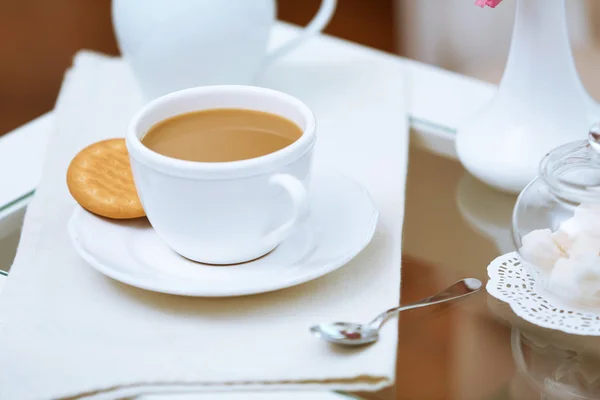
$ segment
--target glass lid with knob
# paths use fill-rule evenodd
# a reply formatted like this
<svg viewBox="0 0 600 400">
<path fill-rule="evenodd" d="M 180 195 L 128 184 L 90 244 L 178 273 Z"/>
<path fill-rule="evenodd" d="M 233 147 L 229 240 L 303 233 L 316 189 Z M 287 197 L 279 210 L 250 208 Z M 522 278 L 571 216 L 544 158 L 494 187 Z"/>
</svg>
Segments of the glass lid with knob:
<svg viewBox="0 0 600 400">
<path fill-rule="evenodd" d="M 566 299 L 588 306 L 600 307 L 600 124 L 595 124 L 589 132 L 588 139 L 566 144 L 555 149 L 545 156 L 540 165 L 540 176 L 535 179 L 522 191 L 517 200 L 513 214 L 513 239 L 525 266 L 535 278 L 541 282 L 545 289 Z"/>
</svg>

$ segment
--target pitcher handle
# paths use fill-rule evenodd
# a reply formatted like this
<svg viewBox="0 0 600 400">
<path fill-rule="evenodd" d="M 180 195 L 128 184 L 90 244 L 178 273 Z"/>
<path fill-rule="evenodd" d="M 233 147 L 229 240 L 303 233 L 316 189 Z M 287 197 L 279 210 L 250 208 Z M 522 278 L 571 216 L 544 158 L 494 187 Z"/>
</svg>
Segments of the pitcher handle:
<svg viewBox="0 0 600 400">
<path fill-rule="evenodd" d="M 322 31 L 331 19 L 336 8 L 337 0 L 322 0 L 321 5 L 316 15 L 298 36 L 288 41 L 282 45 L 276 48 L 267 54 L 265 60 L 264 65 L 267 66 L 277 58 L 289 52 L 314 35 Z"/>
</svg>

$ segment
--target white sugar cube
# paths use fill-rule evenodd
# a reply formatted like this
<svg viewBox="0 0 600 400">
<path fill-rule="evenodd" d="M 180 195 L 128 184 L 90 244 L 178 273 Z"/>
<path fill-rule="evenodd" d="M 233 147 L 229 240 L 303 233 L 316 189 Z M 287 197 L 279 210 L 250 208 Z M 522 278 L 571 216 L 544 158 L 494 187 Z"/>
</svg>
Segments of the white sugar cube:
<svg viewBox="0 0 600 400">
<path fill-rule="evenodd" d="M 560 230 L 556 230 L 558 231 L 552 233 L 551 237 L 554 242 L 559 248 L 563 254 L 560 256 L 567 256 L 573 244 L 573 236 L 570 236 L 567 232 Z"/>
<path fill-rule="evenodd" d="M 581 227 L 576 219 L 577 218 L 571 217 L 573 218 L 568 219 L 561 223 L 557 232 L 562 232 L 572 238 L 576 237 L 581 231 Z"/>
<path fill-rule="evenodd" d="M 592 256 L 585 256 L 578 258 L 572 258 L 574 269 L 574 275 L 576 280 L 580 282 L 589 282 L 596 281 L 600 286 L 600 256 L 596 255 Z"/>
<path fill-rule="evenodd" d="M 590 235 L 586 233 L 582 233 L 574 240 L 570 248 L 568 253 L 569 257 L 573 258 L 577 258 L 598 256 L 600 253 L 600 238 Z"/>
<path fill-rule="evenodd" d="M 574 279 L 578 284 L 577 290 L 580 297 L 588 301 L 597 300 L 597 297 L 600 292 L 600 256 L 589 256 L 579 259 L 572 259 L 575 263 Z"/>
<path fill-rule="evenodd" d="M 561 258 L 556 262 L 549 278 L 549 283 L 550 289 L 559 295 L 579 301 L 590 302 L 597 300 L 600 292 L 600 256 L 588 256 L 586 257 L 565 259 Z"/>
<path fill-rule="evenodd" d="M 542 229 L 533 231 L 523 237 L 520 253 L 525 260 L 548 271 L 547 282 L 549 289 L 562 296 L 581 302 L 591 304 L 600 304 L 600 203 L 585 203 L 576 208 L 573 217 L 564 221 L 554 233 L 549 229 Z"/>
<path fill-rule="evenodd" d="M 520 252 L 524 259 L 533 264 L 539 267 L 547 269 L 552 268 L 562 253 L 552 236 L 552 231 L 549 229 L 541 229 L 539 230 L 535 230 L 523 236 L 522 241 L 522 245 Z"/>
<path fill-rule="evenodd" d="M 576 290 L 579 284 L 575 275 L 576 261 L 571 259 L 561 258 L 556 261 L 549 278 L 550 289 L 561 294 L 568 294 L 573 291 Z"/>
</svg>

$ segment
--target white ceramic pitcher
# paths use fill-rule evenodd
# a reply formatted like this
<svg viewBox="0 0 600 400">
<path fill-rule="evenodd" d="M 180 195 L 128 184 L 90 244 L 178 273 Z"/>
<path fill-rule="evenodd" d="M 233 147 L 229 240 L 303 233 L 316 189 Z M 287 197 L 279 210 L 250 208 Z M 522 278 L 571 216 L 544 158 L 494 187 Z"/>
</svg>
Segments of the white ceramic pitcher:
<svg viewBox="0 0 600 400">
<path fill-rule="evenodd" d="M 317 14 L 300 35 L 267 54 L 267 48 L 270 32 L 275 22 L 276 8 L 275 0 L 112 0 L 113 24 L 122 54 L 129 62 L 146 98 L 152 99 L 173 91 L 198 86 L 224 84 L 251 84 L 258 74 L 269 62 L 293 49 L 325 27 L 331 18 L 336 6 L 337 0 L 323 0 Z"/>
</svg>

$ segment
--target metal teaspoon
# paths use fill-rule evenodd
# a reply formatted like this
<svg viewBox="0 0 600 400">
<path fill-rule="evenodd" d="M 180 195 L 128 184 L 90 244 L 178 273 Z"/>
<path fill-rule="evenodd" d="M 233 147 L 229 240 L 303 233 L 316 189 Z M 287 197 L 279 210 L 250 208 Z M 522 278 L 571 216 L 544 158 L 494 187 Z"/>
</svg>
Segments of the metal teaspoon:
<svg viewBox="0 0 600 400">
<path fill-rule="evenodd" d="M 323 323 L 310 327 L 310 332 L 317 337 L 326 341 L 337 344 L 349 346 L 356 346 L 376 342 L 379 337 L 379 330 L 388 319 L 402 311 L 423 307 L 461 298 L 477 292 L 482 287 L 482 283 L 478 279 L 472 278 L 466 278 L 457 282 L 440 292 L 432 296 L 423 299 L 417 302 L 387 310 L 367 324 L 361 324 L 345 322 Z"/>
</svg>

